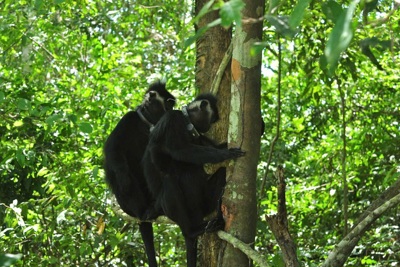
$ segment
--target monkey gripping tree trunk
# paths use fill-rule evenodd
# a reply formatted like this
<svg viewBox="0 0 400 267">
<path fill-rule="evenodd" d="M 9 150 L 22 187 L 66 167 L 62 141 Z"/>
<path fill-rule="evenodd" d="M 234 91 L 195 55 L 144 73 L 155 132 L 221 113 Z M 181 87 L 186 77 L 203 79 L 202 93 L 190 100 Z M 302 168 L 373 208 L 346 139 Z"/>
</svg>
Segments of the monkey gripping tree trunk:
<svg viewBox="0 0 400 267">
<path fill-rule="evenodd" d="M 231 147 L 240 147 L 246 151 L 246 155 L 232 164 L 228 171 L 226 191 L 222 201 L 227 223 L 226 230 L 243 241 L 250 244 L 254 242 L 257 218 L 256 209 L 256 187 L 257 165 L 259 156 L 261 124 L 260 107 L 261 61 L 261 54 L 251 56 L 250 51 L 253 44 L 261 40 L 262 32 L 262 21 L 237 27 L 233 41 L 234 52 L 232 60 L 226 69 L 220 67 L 231 40 L 231 31 L 220 27 L 214 27 L 210 29 L 197 41 L 196 46 L 197 59 L 196 64 L 196 86 L 203 92 L 209 92 L 216 78 L 218 72 L 222 73 L 220 84 L 216 93 L 219 99 L 219 105 L 221 120 L 213 129 L 211 137 L 219 141 L 226 141 L 229 127 L 229 142 Z M 201 267 L 234 266 L 249 266 L 249 261 L 246 256 L 218 238 L 215 234 L 206 234 L 200 239 L 199 262 Z M 247 18 L 262 18 L 264 7 L 264 2 L 246 0 L 246 5 L 243 11 L 243 16 Z M 210 12 L 199 20 L 197 27 L 201 28 L 219 17 L 218 12 Z M 208 1 L 196 0 L 196 15 Z"/>
<path fill-rule="evenodd" d="M 228 141 L 230 147 L 241 147 L 247 154 L 243 157 L 238 159 L 228 168 L 227 181 L 222 207 L 226 222 L 226 231 L 248 244 L 252 244 L 255 239 L 257 215 L 256 187 L 257 167 L 260 149 L 261 116 L 260 112 L 261 78 L 261 54 L 252 54 L 251 49 L 254 43 L 262 41 L 262 21 L 254 23 L 245 23 L 236 27 L 233 39 L 233 50 L 231 68 L 232 75 L 231 88 L 231 107 L 230 111 Z M 223 267 L 240 266 L 250 266 L 248 257 L 229 244 L 224 249 L 221 261 Z M 264 2 L 247 0 L 242 13 L 244 18 L 259 18 L 263 16 Z"/>
<path fill-rule="evenodd" d="M 218 105 L 220 119 L 212 128 L 209 134 L 213 139 L 220 143 L 227 141 L 230 104 L 230 86 L 231 82 L 230 64 L 225 68 L 220 67 L 231 41 L 231 29 L 224 29 L 221 25 L 210 29 L 204 33 L 196 43 L 196 87 L 202 92 L 211 92 L 214 83 L 217 79 L 217 73 L 221 74 L 221 81 L 217 86 L 219 91 L 211 93 L 216 94 L 219 100 Z M 220 248 L 223 243 L 215 233 L 211 233 L 200 236 L 199 245 L 199 266 L 206 267 L 217 267 Z M 203 16 L 197 24 L 197 29 L 200 29 L 219 18 L 218 11 L 213 11 Z M 210 0 L 196 0 L 195 5 L 196 16 L 203 7 Z"/>
</svg>

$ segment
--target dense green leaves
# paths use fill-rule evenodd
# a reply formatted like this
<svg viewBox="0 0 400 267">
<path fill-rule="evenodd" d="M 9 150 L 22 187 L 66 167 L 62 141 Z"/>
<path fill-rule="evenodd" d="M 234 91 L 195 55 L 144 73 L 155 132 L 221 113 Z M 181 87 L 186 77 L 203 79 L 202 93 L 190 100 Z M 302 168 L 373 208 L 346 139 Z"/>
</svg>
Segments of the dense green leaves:
<svg viewBox="0 0 400 267">
<path fill-rule="evenodd" d="M 21 258 L 22 255 L 20 254 L 0 254 L 0 266 L 2 267 L 6 267 L 10 266 Z"/>
<path fill-rule="evenodd" d="M 303 18 L 305 11 L 309 4 L 311 0 L 300 0 L 294 8 L 293 12 L 290 17 L 289 21 L 289 25 L 291 29 L 295 29 L 299 26 L 301 21 Z"/>
<path fill-rule="evenodd" d="M 340 13 L 332 30 L 329 36 L 325 50 L 325 55 L 328 66 L 329 72 L 332 75 L 337 66 L 341 53 L 345 51 L 349 45 L 351 40 L 352 40 L 353 34 L 352 24 L 353 16 L 359 0 L 353 0 L 347 9 L 343 9 Z"/>
<path fill-rule="evenodd" d="M 244 5 L 243 1 L 241 0 L 231 0 L 227 2 L 220 8 L 220 11 L 219 13 L 221 18 L 221 26 L 225 27 L 229 27 L 235 21 L 237 26 L 241 26 L 241 10 L 243 9 Z"/>
<path fill-rule="evenodd" d="M 241 1 L 209 2 L 200 15 L 220 9 L 221 17 L 194 35 L 191 21 L 191 4 L 180 1 L 81 1 L 73 4 L 67 1 L 17 1 L 5 0 L 0 10 L 0 252 L 0 266 L 6 265 L 5 254 L 22 255 L 14 266 L 143 266 L 146 259 L 136 225 L 128 226 L 110 210 L 110 194 L 103 180 L 102 149 L 105 139 L 124 113 L 140 103 L 148 82 L 158 75 L 166 76 L 168 86 L 178 98 L 179 106 L 192 99 L 195 56 L 193 45 L 184 49 L 182 45 L 191 36 L 200 37 L 202 31 L 214 26 L 240 24 Z M 372 201 L 399 176 L 399 125 L 400 115 L 399 60 L 400 26 L 391 1 L 367 2 L 356 6 L 356 1 L 338 2 L 299 1 L 295 3 L 270 1 L 264 21 L 264 40 L 256 49 L 267 48 L 263 52 L 262 112 L 266 127 L 261 146 L 260 177 L 264 176 L 267 158 L 277 125 L 277 87 L 280 80 L 282 100 L 280 137 L 276 143 L 267 177 L 267 189 L 260 200 L 260 218 L 255 246 L 273 266 L 283 263 L 278 248 L 264 220 L 265 215 L 276 211 L 276 187 L 272 171 L 283 164 L 288 185 L 287 196 L 290 230 L 297 243 L 299 256 L 305 266 L 318 266 L 343 235 L 343 176 L 342 162 L 344 143 L 342 134 L 343 118 L 346 124 L 346 171 L 349 190 L 350 227 Z M 393 266 L 399 262 L 399 249 L 395 242 L 400 233 L 395 223 L 399 221 L 398 209 L 380 218 L 376 228 L 368 231 L 347 262 L 347 266 Z M 185 259 L 183 240 L 178 228 L 168 225 L 156 225 L 156 243 L 161 266 L 181 266 Z M 282 47 L 281 76 L 278 80 L 278 45 Z M 345 111 L 343 115 L 340 91 L 344 94 Z"/>
<path fill-rule="evenodd" d="M 132 230 L 125 233 L 118 233 L 124 222 L 111 212 L 108 199 L 110 195 L 104 182 L 104 174 L 102 168 L 102 147 L 107 136 L 123 114 L 140 103 L 148 83 L 156 76 L 165 76 L 168 80 L 168 86 L 178 99 L 192 91 L 194 55 L 192 50 L 183 51 L 181 45 L 185 32 L 193 30 L 186 28 L 185 20 L 190 11 L 189 7 L 175 2 L 148 1 L 139 5 L 133 3 L 90 1 L 72 4 L 65 1 L 3 1 L 0 16 L 0 139 L 0 253 L 19 253 L 23 256 L 16 266 L 93 266 L 97 264 L 118 266 L 127 260 L 137 266 L 143 264 L 144 251 L 138 234 Z M 156 244 L 160 244 L 166 227 L 161 225 Z M 179 255 L 172 254 L 161 259 L 169 265 L 170 258 L 178 259 Z M 168 14 L 167 6 L 178 6 L 176 14 Z M 179 236 L 178 232 L 167 236 L 165 240 Z"/>
</svg>

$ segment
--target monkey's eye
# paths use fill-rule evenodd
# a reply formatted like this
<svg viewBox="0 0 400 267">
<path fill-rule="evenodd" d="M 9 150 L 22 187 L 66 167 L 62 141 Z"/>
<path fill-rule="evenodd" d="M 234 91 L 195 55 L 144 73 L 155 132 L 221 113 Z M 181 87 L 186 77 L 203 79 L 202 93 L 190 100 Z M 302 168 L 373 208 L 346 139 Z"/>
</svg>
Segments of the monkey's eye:
<svg viewBox="0 0 400 267">
<path fill-rule="evenodd" d="M 149 91 L 148 94 L 150 98 L 155 98 L 157 96 L 157 92 L 153 91 Z"/>
<path fill-rule="evenodd" d="M 167 110 L 169 110 L 173 108 L 175 104 L 175 100 L 171 99 L 167 99 L 165 105 Z"/>
<path fill-rule="evenodd" d="M 203 109 L 207 107 L 209 103 L 207 100 L 203 100 L 202 102 L 201 100 L 200 108 Z"/>
</svg>

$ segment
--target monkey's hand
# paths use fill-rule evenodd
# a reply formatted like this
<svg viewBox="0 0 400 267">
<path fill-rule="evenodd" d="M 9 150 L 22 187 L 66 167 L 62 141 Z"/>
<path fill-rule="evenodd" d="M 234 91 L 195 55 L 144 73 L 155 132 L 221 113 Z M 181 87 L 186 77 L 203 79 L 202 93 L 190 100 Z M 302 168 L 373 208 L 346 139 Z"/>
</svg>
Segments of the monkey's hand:
<svg viewBox="0 0 400 267">
<path fill-rule="evenodd" d="M 228 150 L 231 157 L 232 158 L 236 158 L 241 157 L 245 155 L 245 152 L 243 151 L 239 148 L 229 148 Z"/>
</svg>

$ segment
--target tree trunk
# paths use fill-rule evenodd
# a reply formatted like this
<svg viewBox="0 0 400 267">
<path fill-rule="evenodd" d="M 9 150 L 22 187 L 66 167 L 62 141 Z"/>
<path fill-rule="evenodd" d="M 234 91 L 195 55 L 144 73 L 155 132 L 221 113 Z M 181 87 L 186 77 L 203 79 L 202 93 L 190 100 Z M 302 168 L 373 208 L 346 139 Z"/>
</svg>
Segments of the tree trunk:
<svg viewBox="0 0 400 267">
<path fill-rule="evenodd" d="M 256 189 L 257 166 L 259 158 L 260 146 L 261 119 L 260 108 L 261 82 L 261 54 L 251 55 L 251 48 L 254 43 L 262 40 L 262 22 L 236 26 L 233 42 L 233 51 L 231 67 L 232 74 L 231 91 L 231 105 L 229 121 L 229 147 L 238 147 L 247 152 L 245 156 L 237 160 L 228 168 L 227 181 L 222 207 L 226 222 L 226 231 L 248 244 L 253 244 L 256 232 L 257 212 Z M 251 266 L 250 261 L 245 254 L 227 243 L 221 252 L 221 266 L 230 267 Z M 259 18 L 263 16 L 264 6 L 264 1 L 245 0 L 245 7 L 242 12 L 244 18 Z"/>
<path fill-rule="evenodd" d="M 196 43 L 196 87 L 201 93 L 206 92 L 210 92 L 211 89 L 222 60 L 231 42 L 231 31 L 220 27 L 213 27 L 206 32 Z M 222 79 L 216 94 L 219 100 L 218 104 L 220 119 L 212 128 L 208 135 L 219 143 L 227 141 L 229 112 L 230 108 L 230 87 L 231 75 L 228 63 L 228 68 L 221 70 L 223 74 Z M 206 267 L 217 267 L 220 248 L 223 242 L 215 233 L 203 235 L 199 241 L 199 266 Z M 196 31 L 219 17 L 218 10 L 207 14 L 200 19 L 196 27 Z M 197 14 L 208 0 L 196 0 L 195 7 L 195 14 Z"/>
</svg>

